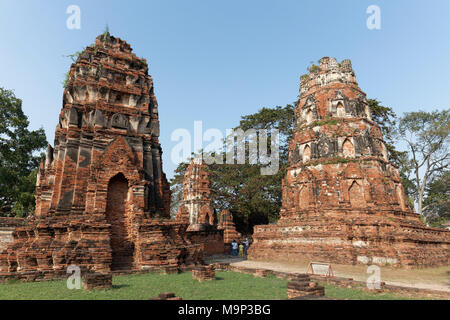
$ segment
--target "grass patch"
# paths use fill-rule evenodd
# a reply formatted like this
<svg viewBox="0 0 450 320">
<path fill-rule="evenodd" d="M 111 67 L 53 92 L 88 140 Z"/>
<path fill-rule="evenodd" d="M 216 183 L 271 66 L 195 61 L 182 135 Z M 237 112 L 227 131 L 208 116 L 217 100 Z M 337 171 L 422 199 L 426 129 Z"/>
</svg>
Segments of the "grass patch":
<svg viewBox="0 0 450 320">
<path fill-rule="evenodd" d="M 113 277 L 113 288 L 106 290 L 94 290 L 90 291 L 80 290 L 69 290 L 66 286 L 66 281 L 57 281 L 21 283 L 0 284 L 0 299 L 25 300 L 146 300 L 163 292 L 173 292 L 178 296 L 186 300 L 222 300 L 226 299 L 239 300 L 245 300 L 254 299 L 258 300 L 281 299 L 287 299 L 286 287 L 287 281 L 273 277 L 263 278 L 257 278 L 250 275 L 238 273 L 216 271 L 216 281 L 207 281 L 200 283 L 192 278 L 191 272 L 165 275 L 156 274 L 130 275 Z"/>
<path fill-rule="evenodd" d="M 38 282 L 28 282 L 24 283 L 12 281 L 6 284 L 0 284 L 0 300 L 146 300 L 163 292 L 173 292 L 184 300 L 274 300 L 287 299 L 286 286 L 288 281 L 271 276 L 264 278 L 260 278 L 245 274 L 232 272 L 216 271 L 216 281 L 206 281 L 202 283 L 192 279 L 191 272 L 170 275 L 152 274 L 117 276 L 113 277 L 113 288 L 106 290 L 70 290 L 66 288 L 66 280 Z M 337 299 L 360 300 L 393 300 L 412 299 L 407 297 L 391 293 L 372 293 L 356 288 L 342 288 L 325 284 L 326 296 Z"/>
</svg>

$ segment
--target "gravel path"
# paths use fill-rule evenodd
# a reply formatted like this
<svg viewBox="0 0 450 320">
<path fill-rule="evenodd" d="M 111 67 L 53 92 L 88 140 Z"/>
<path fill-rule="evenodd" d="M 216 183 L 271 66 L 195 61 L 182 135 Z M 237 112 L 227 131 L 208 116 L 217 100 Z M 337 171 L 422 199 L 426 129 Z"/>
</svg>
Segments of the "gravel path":
<svg viewBox="0 0 450 320">
<path fill-rule="evenodd" d="M 381 275 L 382 279 L 386 284 L 417 288 L 450 292 L 450 267 L 445 267 L 429 269 L 410 270 L 392 269 L 381 267 Z M 290 273 L 306 273 L 309 262 L 295 262 L 297 263 L 283 262 L 256 261 L 224 255 L 210 257 L 207 261 L 209 263 L 215 262 L 230 263 L 231 265 L 249 268 L 257 268 Z M 359 281 L 366 281 L 370 274 L 367 274 L 367 266 L 362 266 L 332 265 L 335 276 L 339 277 L 352 278 Z"/>
</svg>

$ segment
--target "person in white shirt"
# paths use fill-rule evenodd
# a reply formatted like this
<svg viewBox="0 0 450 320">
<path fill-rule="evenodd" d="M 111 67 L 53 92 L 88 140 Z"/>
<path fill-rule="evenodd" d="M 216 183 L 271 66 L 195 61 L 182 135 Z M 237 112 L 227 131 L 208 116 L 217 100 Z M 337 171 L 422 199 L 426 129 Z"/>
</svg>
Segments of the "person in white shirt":
<svg viewBox="0 0 450 320">
<path fill-rule="evenodd" d="M 232 256 L 237 256 L 238 254 L 238 243 L 234 240 L 233 239 L 231 244 L 232 252 Z"/>
</svg>

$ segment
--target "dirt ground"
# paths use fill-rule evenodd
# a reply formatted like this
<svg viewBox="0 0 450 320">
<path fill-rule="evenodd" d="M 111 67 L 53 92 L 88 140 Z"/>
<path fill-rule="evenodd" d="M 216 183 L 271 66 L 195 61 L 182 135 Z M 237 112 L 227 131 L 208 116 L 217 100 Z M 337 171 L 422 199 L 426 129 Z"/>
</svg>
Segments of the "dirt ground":
<svg viewBox="0 0 450 320">
<path fill-rule="evenodd" d="M 381 271 L 381 280 L 387 284 L 411 287 L 425 289 L 437 290 L 450 292 L 450 266 L 442 267 L 419 269 L 399 269 L 387 267 L 380 267 Z M 218 255 L 208 258 L 207 263 L 218 262 L 226 262 L 234 265 L 243 267 L 268 269 L 276 271 L 295 273 L 306 273 L 309 261 L 284 262 L 264 261 L 256 261 L 224 255 Z M 371 274 L 367 274 L 367 266 L 359 265 L 346 265 L 332 264 L 332 268 L 335 276 L 340 277 L 352 278 L 359 281 L 366 281 Z"/>
</svg>

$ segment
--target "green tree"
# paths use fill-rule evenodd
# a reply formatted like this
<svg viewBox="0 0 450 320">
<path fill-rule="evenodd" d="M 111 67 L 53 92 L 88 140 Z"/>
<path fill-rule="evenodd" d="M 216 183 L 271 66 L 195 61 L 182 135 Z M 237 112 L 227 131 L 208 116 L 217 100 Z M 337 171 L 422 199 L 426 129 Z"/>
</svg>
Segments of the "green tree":
<svg viewBox="0 0 450 320">
<path fill-rule="evenodd" d="M 373 121 L 379 125 L 385 144 L 388 154 L 389 159 L 394 165 L 398 167 L 406 195 L 408 198 L 410 207 L 413 208 L 414 204 L 415 180 L 411 178 L 411 165 L 409 159 L 408 151 L 398 151 L 395 145 L 397 134 L 397 116 L 392 108 L 384 106 L 376 99 L 368 99 L 368 103 L 371 113 Z"/>
<path fill-rule="evenodd" d="M 450 127 L 450 110 L 426 112 L 422 111 L 405 113 L 399 122 L 398 129 L 398 135 L 407 145 L 410 152 L 410 157 L 409 162 L 415 178 L 415 197 L 417 204 L 417 210 L 420 215 L 424 214 L 424 197 L 426 196 L 428 183 L 435 176 L 440 176 L 450 165 L 449 139 Z"/>
<path fill-rule="evenodd" d="M 430 225 L 437 227 L 450 220 L 450 170 L 445 170 L 434 176 L 430 181 L 426 189 L 426 196 L 423 203 L 423 212 L 426 219 Z"/>
<path fill-rule="evenodd" d="M 41 155 L 36 154 L 43 149 L 47 144 L 45 133 L 43 129 L 32 131 L 28 130 L 29 122 L 22 109 L 22 101 L 16 97 L 12 91 L 0 87 L 0 195 L 0 216 L 27 216 L 34 208 L 34 191 L 35 187 L 37 170 L 40 163 Z"/>
<path fill-rule="evenodd" d="M 182 190 L 183 192 L 183 185 L 184 175 L 188 166 L 188 162 L 181 162 L 175 170 L 174 177 L 170 180 L 171 190 L 171 199 L 170 214 L 172 218 L 175 218 L 178 208 L 181 204 L 183 197 Z"/>
<path fill-rule="evenodd" d="M 243 116 L 239 125 L 235 129 L 246 131 L 250 129 L 278 129 L 280 134 L 280 162 L 278 172 L 274 175 L 261 175 L 261 164 L 250 164 L 247 144 L 245 164 L 215 164 L 209 165 L 211 184 L 211 195 L 215 208 L 219 211 L 226 209 L 230 210 L 233 214 L 238 231 L 246 234 L 251 233 L 254 225 L 259 224 L 266 224 L 277 220 L 281 203 L 281 181 L 284 176 L 288 161 L 288 142 L 292 136 L 294 116 L 294 106 L 290 104 L 284 107 L 278 106 L 274 108 L 263 108 L 254 114 Z M 173 215 L 182 198 L 182 184 L 187 163 L 180 163 L 171 182 Z M 221 155 L 225 158 L 225 154 Z"/>
<path fill-rule="evenodd" d="M 261 175 L 262 164 L 250 164 L 249 153 L 246 152 L 246 164 L 234 164 L 228 165 L 214 164 L 208 167 L 211 172 L 211 193 L 216 206 L 219 210 L 228 209 L 233 213 L 237 228 L 241 233 L 248 234 L 252 232 L 254 225 L 271 223 L 278 219 L 281 206 L 282 196 L 281 182 L 285 175 L 288 164 L 288 143 L 292 137 L 294 125 L 294 103 L 284 107 L 278 106 L 271 108 L 264 107 L 254 114 L 243 116 L 237 129 L 245 131 L 252 129 L 258 130 L 263 129 L 268 130 L 269 134 L 274 129 L 279 130 L 279 169 L 275 175 Z"/>
</svg>

